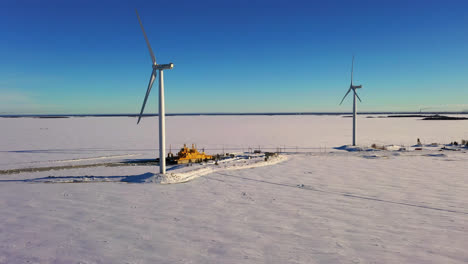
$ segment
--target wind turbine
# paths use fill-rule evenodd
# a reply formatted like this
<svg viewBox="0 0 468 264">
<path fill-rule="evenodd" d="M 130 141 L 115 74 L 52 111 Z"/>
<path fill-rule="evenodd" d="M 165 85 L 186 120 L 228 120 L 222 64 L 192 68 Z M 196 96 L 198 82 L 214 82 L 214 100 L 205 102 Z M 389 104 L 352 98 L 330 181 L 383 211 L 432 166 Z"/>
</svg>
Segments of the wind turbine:
<svg viewBox="0 0 468 264">
<path fill-rule="evenodd" d="M 341 105 L 344 100 L 351 90 L 353 91 L 353 136 L 353 144 L 351 145 L 355 146 L 356 144 L 356 97 L 358 98 L 360 102 L 362 102 L 358 95 L 356 91 L 356 89 L 362 88 L 362 85 L 353 86 L 353 71 L 354 57 L 353 55 L 352 62 L 351 77 L 351 81 L 350 86 L 347 92 L 341 101 L 340 104 Z"/>
<path fill-rule="evenodd" d="M 174 65 L 173 63 L 165 64 L 157 64 L 155 56 L 153 52 L 146 34 L 144 28 L 137 10 L 135 10 L 140 25 L 149 50 L 152 61 L 152 71 L 146 94 L 143 103 L 140 114 L 138 119 L 137 124 L 139 123 L 141 118 L 149 95 L 154 81 L 157 75 L 157 71 L 159 71 L 159 129 L 159 147 L 160 157 L 159 161 L 160 165 L 160 173 L 165 175 L 166 171 L 165 148 L 165 117 L 164 94 L 164 87 L 163 70 L 172 69 Z"/>
</svg>

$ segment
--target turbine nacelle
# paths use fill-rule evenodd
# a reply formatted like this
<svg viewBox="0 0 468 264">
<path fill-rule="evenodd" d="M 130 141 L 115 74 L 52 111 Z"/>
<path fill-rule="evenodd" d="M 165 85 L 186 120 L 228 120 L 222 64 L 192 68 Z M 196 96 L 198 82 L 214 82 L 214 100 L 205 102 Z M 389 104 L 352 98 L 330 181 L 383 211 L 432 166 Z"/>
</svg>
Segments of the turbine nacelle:
<svg viewBox="0 0 468 264">
<path fill-rule="evenodd" d="M 362 85 L 355 86 L 351 85 L 352 90 L 353 89 L 357 89 L 362 88 Z"/>
<path fill-rule="evenodd" d="M 154 64 L 153 67 L 154 70 L 162 70 L 173 69 L 174 65 L 173 63 L 168 63 L 170 64 Z"/>
</svg>

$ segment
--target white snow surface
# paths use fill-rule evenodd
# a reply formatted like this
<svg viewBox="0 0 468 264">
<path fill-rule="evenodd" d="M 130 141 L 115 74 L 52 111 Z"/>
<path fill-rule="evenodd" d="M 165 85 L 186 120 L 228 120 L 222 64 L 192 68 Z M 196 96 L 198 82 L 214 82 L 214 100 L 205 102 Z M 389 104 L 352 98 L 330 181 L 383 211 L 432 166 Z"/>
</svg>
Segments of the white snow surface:
<svg viewBox="0 0 468 264">
<path fill-rule="evenodd" d="M 354 151 L 349 147 L 334 149 L 350 143 L 351 137 L 351 119 L 337 116 L 193 116 L 191 117 L 167 117 L 167 137 L 174 153 L 183 143 L 194 144 L 210 153 L 247 151 L 249 147 L 253 149 L 273 150 L 286 147 L 286 160 L 266 166 L 234 170 L 221 169 L 198 174 L 191 170 L 179 170 L 179 176 L 190 180 L 179 184 L 161 184 L 150 182 L 159 168 L 152 166 L 97 167 L 0 174 L 0 263 L 468 263 L 468 154 L 466 149 L 450 147 L 459 151 L 444 150 L 427 144 L 436 143 L 443 144 L 468 138 L 468 121 L 425 121 L 414 118 L 358 118 L 358 142 L 364 151 Z M 138 127 L 135 118 L 96 117 L 62 119 L 0 118 L 0 170 L 81 164 L 91 164 L 150 158 L 157 155 L 157 118 L 145 118 Z M 367 148 L 373 143 L 383 146 L 403 146 L 411 151 L 371 151 Z M 424 145 L 423 150 L 413 150 L 418 137 Z M 48 179 L 64 179 L 65 183 L 46 183 Z"/>
</svg>

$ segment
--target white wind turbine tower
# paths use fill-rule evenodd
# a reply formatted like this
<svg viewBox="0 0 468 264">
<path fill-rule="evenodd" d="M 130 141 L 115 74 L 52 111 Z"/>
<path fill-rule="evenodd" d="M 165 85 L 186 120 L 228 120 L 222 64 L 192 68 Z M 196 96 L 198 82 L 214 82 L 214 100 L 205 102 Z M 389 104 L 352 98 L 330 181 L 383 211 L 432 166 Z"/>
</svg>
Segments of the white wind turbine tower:
<svg viewBox="0 0 468 264">
<path fill-rule="evenodd" d="M 351 80 L 350 86 L 349 89 L 345 95 L 340 103 L 340 106 L 344 100 L 351 90 L 353 91 L 353 144 L 351 145 L 355 146 L 356 144 L 356 97 L 358 98 L 361 103 L 361 100 L 357 94 L 356 89 L 362 88 L 362 85 L 354 86 L 353 83 L 353 71 L 354 57 L 353 55 L 352 61 Z"/>
<path fill-rule="evenodd" d="M 139 117 L 137 123 L 138 124 L 141 118 L 149 95 L 158 70 L 159 70 L 159 128 L 159 147 L 160 157 L 159 161 L 160 165 L 160 173 L 165 175 L 166 171 L 165 148 L 165 117 L 164 94 L 164 89 L 163 70 L 173 68 L 173 63 L 165 64 L 157 64 L 156 59 L 152 50 L 148 39 L 144 29 L 139 15 L 136 9 L 135 10 L 149 50 L 152 61 L 152 71 L 146 94 L 144 100 Z"/>
</svg>

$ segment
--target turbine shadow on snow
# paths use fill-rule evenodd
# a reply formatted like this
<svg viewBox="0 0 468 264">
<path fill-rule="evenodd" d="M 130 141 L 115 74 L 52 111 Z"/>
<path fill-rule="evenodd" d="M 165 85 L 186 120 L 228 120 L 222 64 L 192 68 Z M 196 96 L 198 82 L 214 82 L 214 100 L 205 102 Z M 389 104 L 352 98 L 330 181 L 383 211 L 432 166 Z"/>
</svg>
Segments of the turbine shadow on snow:
<svg viewBox="0 0 468 264">
<path fill-rule="evenodd" d="M 18 180 L 0 180 L 0 183 L 5 182 L 13 182 L 36 183 L 79 183 L 102 182 L 114 182 L 137 183 L 145 183 L 147 179 L 148 179 L 154 176 L 154 174 L 150 172 L 138 175 L 118 176 L 74 176 L 52 177 L 43 177 L 30 179 Z"/>
<path fill-rule="evenodd" d="M 121 181 L 121 182 L 134 183 L 145 183 L 145 181 L 155 175 L 152 173 L 144 173 L 144 174 L 128 176 L 125 176 Z"/>
<path fill-rule="evenodd" d="M 24 150 L 4 150 L 0 151 L 0 152 L 11 153 L 52 153 L 77 154 L 81 152 L 96 151 L 110 151 L 108 152 L 117 151 L 154 151 L 154 149 L 115 149 L 95 148 L 79 148 L 75 149 L 46 149 Z"/>
</svg>

